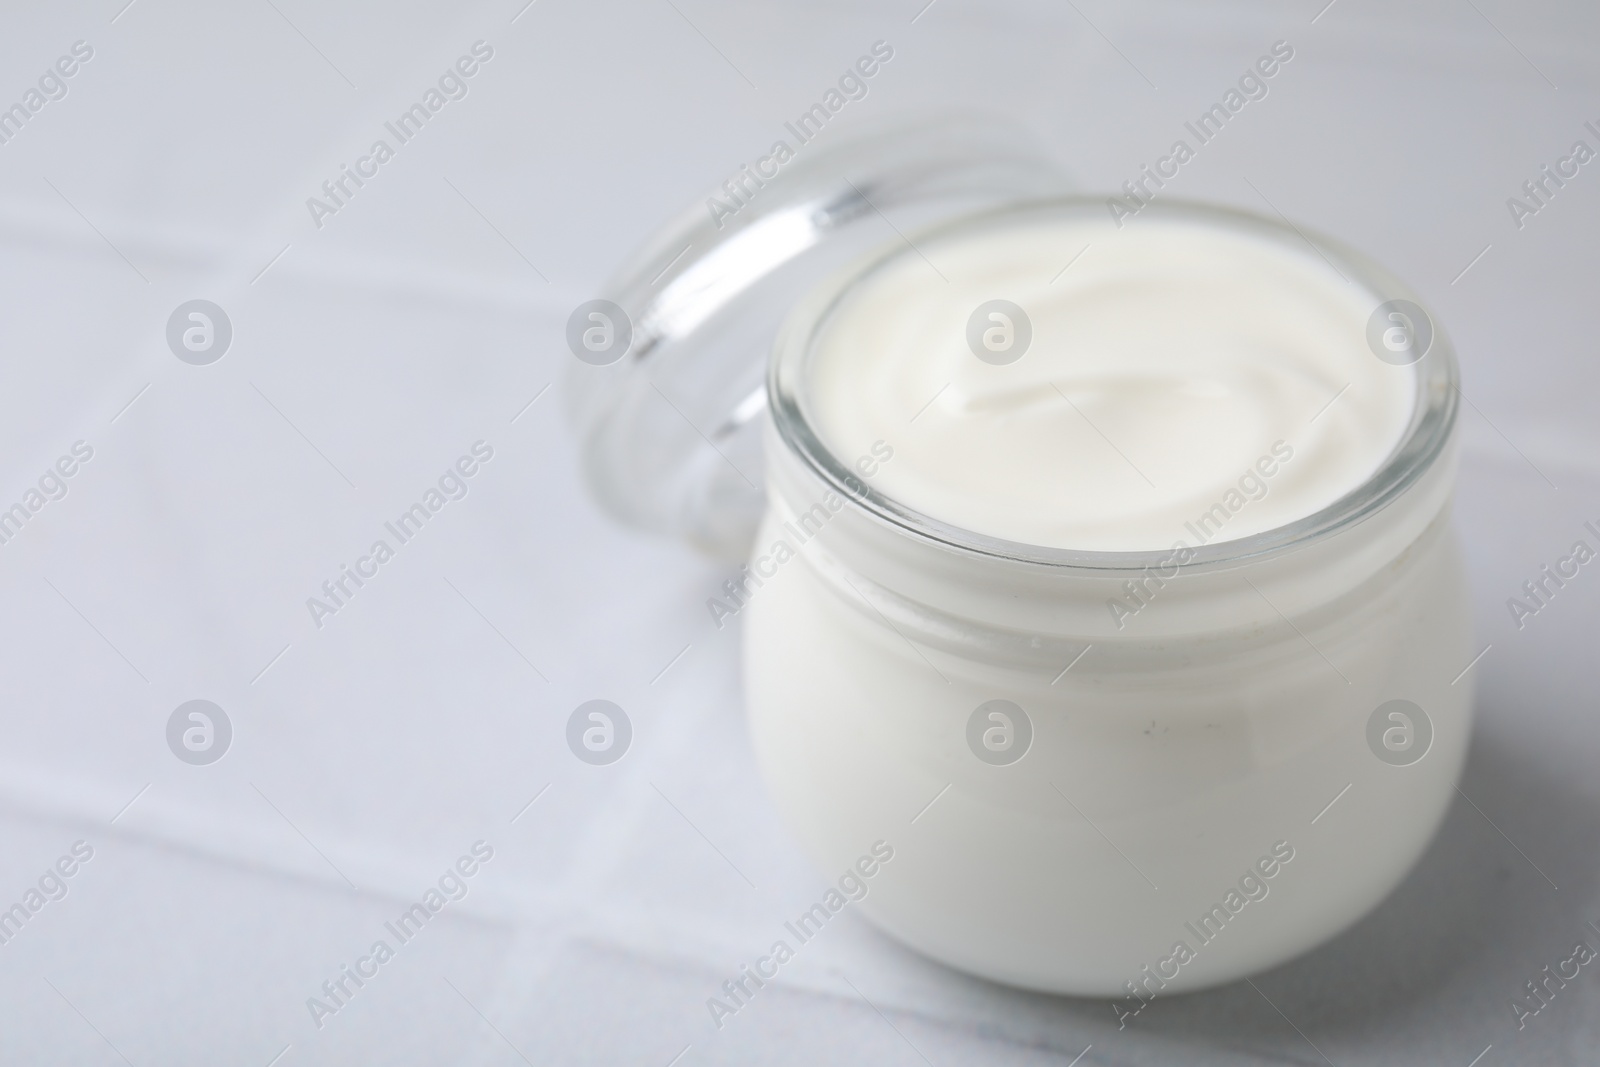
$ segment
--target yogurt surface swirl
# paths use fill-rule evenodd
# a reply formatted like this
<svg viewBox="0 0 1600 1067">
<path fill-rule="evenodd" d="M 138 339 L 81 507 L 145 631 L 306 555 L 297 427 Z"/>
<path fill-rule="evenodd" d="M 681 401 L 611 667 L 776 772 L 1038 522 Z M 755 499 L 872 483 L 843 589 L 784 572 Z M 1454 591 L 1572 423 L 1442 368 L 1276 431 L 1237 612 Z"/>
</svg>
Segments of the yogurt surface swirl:
<svg viewBox="0 0 1600 1067">
<path fill-rule="evenodd" d="M 1283 526 L 1329 505 L 1367 480 L 1400 443 L 1418 392 L 1413 368 L 1380 361 L 1367 344 L 1367 324 L 1377 300 L 1344 278 L 1307 243 L 1296 247 L 1257 234 L 1182 217 L 1154 216 L 1123 226 L 1082 215 L 1016 217 L 919 240 L 853 286 L 820 328 L 805 369 L 807 419 L 834 454 L 854 457 L 880 439 L 893 445 L 895 458 L 874 477 L 873 488 L 916 512 L 985 535 L 1036 546 L 1089 551 L 1138 551 L 1231 540 Z"/>
</svg>

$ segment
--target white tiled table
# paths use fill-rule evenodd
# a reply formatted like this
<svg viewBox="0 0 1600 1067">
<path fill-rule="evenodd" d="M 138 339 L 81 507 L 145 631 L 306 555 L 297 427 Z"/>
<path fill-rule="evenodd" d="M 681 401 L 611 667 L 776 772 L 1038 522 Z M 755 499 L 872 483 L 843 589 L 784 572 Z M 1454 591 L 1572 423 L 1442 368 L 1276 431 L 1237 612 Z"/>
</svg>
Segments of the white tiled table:
<svg viewBox="0 0 1600 1067">
<path fill-rule="evenodd" d="M 1600 1042 L 1596 978 L 1588 970 L 1519 1035 L 1508 1002 L 1600 917 L 1600 731 L 1593 720 L 1600 579 L 1587 573 L 1519 632 L 1503 602 L 1600 514 L 1593 288 L 1600 180 L 1587 168 L 1518 231 L 1504 201 L 1600 118 L 1593 55 L 1600 15 L 1571 6 L 1334 4 L 1184 6 L 904 4 L 765 6 L 696 2 L 323 5 L 287 0 L 231 6 L 117 1 L 9 11 L 0 44 L 0 101 L 12 99 L 80 38 L 95 56 L 0 152 L 0 506 L 7 506 L 80 438 L 95 456 L 0 552 L 0 904 L 10 903 L 79 838 L 96 854 L 0 952 L 0 1063 L 538 1063 L 1072 1063 L 1179 1063 L 1459 1064 L 1588 1063 Z M 557 388 L 524 406 L 565 371 L 564 317 L 650 229 L 755 154 L 876 39 L 897 50 L 852 116 L 916 107 L 995 108 L 1028 122 L 1090 189 L 1119 186 L 1278 38 L 1297 50 L 1272 87 L 1181 173 L 1173 193 L 1264 209 L 1251 183 L 1284 212 L 1363 248 L 1416 284 L 1451 330 L 1470 397 L 1458 511 L 1481 636 L 1479 727 L 1459 802 L 1416 872 L 1381 909 L 1333 943 L 1248 985 L 1159 1002 L 1122 1032 L 1107 1004 L 1016 994 L 931 965 L 847 914 L 720 1032 L 703 1002 L 822 886 L 777 821 L 751 765 L 739 704 L 737 629 L 714 630 L 702 605 L 724 572 L 681 548 L 613 527 L 584 496 Z M 477 839 L 496 848 L 464 900 L 450 905 L 318 1030 L 305 1003 Z M 304 603 L 478 439 L 496 451 L 454 501 L 319 630 Z M 478 38 L 496 50 L 469 86 L 319 230 L 304 205 Z M 597 695 L 629 709 L 636 748 L 609 769 L 580 765 L 561 742 L 567 713 Z M 180 764 L 163 740 L 171 709 L 198 696 L 221 704 L 236 729 L 228 757 L 209 768 Z M 219 302 L 235 326 L 231 351 L 207 368 L 179 363 L 163 340 L 167 315 L 194 296 Z"/>
</svg>

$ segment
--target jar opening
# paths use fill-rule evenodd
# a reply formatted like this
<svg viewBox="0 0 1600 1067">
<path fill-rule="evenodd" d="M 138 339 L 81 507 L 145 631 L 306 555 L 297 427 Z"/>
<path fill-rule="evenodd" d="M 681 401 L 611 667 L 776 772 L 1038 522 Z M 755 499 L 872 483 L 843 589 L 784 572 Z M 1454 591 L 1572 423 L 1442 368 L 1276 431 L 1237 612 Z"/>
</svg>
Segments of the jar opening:
<svg viewBox="0 0 1600 1067">
<path fill-rule="evenodd" d="M 1367 358 L 1380 374 L 1407 374 L 1411 409 L 1395 413 L 1395 444 L 1362 479 L 1337 498 L 1280 523 L 1235 536 L 1178 536 L 1187 543 L 1183 567 L 1233 563 L 1299 548 L 1369 518 L 1406 492 L 1443 452 L 1450 437 L 1458 406 L 1457 369 L 1449 343 L 1406 285 L 1362 255 L 1302 229 L 1241 211 L 1196 203 L 1168 202 L 1149 205 L 1126 226 L 1191 226 L 1292 250 L 1296 260 L 1308 260 L 1311 251 L 1354 291 L 1338 290 L 1348 307 L 1370 308 Z M 1040 228 L 1067 220 L 1095 218 L 1104 229 L 1104 202 L 1070 196 L 1014 206 L 959 219 L 921 233 L 834 276 L 795 310 L 780 334 L 768 381 L 769 403 L 778 437 L 810 473 L 870 517 L 917 539 L 961 552 L 1032 564 L 1099 571 L 1140 570 L 1170 558 L 1171 548 L 1119 549 L 1064 547 L 981 532 L 929 513 L 858 474 L 854 457 L 829 444 L 817 413 L 813 371 L 820 344 L 856 294 L 920 258 L 933 273 L 939 270 L 922 252 L 1007 229 Z M 1028 328 L 1026 314 L 1014 306 L 999 309 L 993 336 L 968 338 L 973 368 L 990 361 L 981 345 L 997 336 L 1004 344 Z M 1390 319 L 1406 328 L 1400 344 L 1390 344 Z M 858 328 L 848 343 L 883 341 Z M 1137 277 L 1142 267 L 1135 261 L 1128 276 Z M 1151 260 L 1151 272 L 1163 267 L 1159 259 Z M 986 476 L 980 463 L 974 476 Z"/>
</svg>

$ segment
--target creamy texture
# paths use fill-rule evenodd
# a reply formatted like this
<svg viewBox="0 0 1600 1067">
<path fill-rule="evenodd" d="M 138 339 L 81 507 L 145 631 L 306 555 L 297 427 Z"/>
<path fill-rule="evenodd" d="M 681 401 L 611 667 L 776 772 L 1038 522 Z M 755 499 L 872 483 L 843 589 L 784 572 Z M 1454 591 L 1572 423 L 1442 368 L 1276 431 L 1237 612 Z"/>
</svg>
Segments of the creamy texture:
<svg viewBox="0 0 1600 1067">
<path fill-rule="evenodd" d="M 1032 217 L 922 240 L 852 288 L 818 332 L 806 372 L 806 415 L 829 450 L 845 458 L 862 454 L 880 439 L 892 445 L 895 458 L 873 477 L 873 489 L 926 516 L 982 534 L 1041 547 L 1132 552 L 1235 539 L 1285 525 L 1327 506 L 1368 479 L 1397 446 L 1411 418 L 1417 386 L 1414 369 L 1381 362 L 1366 345 L 1366 326 L 1378 300 L 1343 277 L 1307 244 L 1289 245 L 1214 224 L 1152 217 L 1118 228 L 1090 216 Z M 999 366 L 978 359 L 968 342 L 968 320 L 980 304 L 1009 300 L 1027 314 L 1033 337 L 1021 359 Z"/>
</svg>

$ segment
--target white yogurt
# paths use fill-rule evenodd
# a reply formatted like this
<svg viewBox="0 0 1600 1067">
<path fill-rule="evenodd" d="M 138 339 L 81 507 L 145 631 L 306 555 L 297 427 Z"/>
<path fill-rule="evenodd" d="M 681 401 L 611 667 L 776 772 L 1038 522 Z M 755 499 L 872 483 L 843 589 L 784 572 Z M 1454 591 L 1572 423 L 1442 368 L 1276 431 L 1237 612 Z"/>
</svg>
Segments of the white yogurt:
<svg viewBox="0 0 1600 1067">
<path fill-rule="evenodd" d="M 1371 262 L 1263 219 L 1199 207 L 1155 205 L 1120 232 L 1096 221 L 1101 204 L 1068 200 L 963 222 L 838 278 L 807 298 L 780 335 L 771 378 L 767 518 L 756 545 L 742 609 L 752 741 L 778 808 L 824 873 L 839 870 L 880 839 L 896 851 L 859 907 L 887 931 L 935 958 L 1000 981 L 1056 992 L 1114 996 L 1121 1016 L 1157 995 L 1210 985 L 1274 965 L 1330 937 L 1379 903 L 1421 854 L 1449 803 L 1468 744 L 1471 676 L 1455 681 L 1472 654 L 1459 557 L 1447 520 L 1453 479 L 1454 361 L 1442 336 L 1415 366 L 1393 366 L 1367 348 L 1365 328 L 1384 299 L 1415 298 Z M 977 304 L 1011 300 L 1032 319 L 1033 339 L 1020 360 L 991 366 L 967 347 L 967 321 Z M 1388 718 L 1395 699 L 1417 712 Z"/>
<path fill-rule="evenodd" d="M 817 335 L 807 390 L 819 434 L 837 454 L 859 455 L 878 439 L 893 442 L 897 457 L 872 484 L 877 490 L 931 517 L 1009 541 L 1071 549 L 1122 551 L 1168 548 L 1195 520 L 1231 492 L 1251 498 L 1222 531 L 1229 540 L 1272 529 L 1322 509 L 1366 480 L 1397 445 L 1415 404 L 1415 378 L 1373 357 L 1364 336 L 1373 301 L 1313 251 L 1203 221 L 1150 219 L 1118 230 L 1101 215 L 1015 222 L 923 244 L 852 288 Z M 1031 321 L 1031 342 L 1017 361 L 999 366 L 976 359 L 965 334 L 973 310 L 995 297 L 1013 301 Z M 1280 443 L 1272 477 L 1249 472 Z"/>
</svg>

